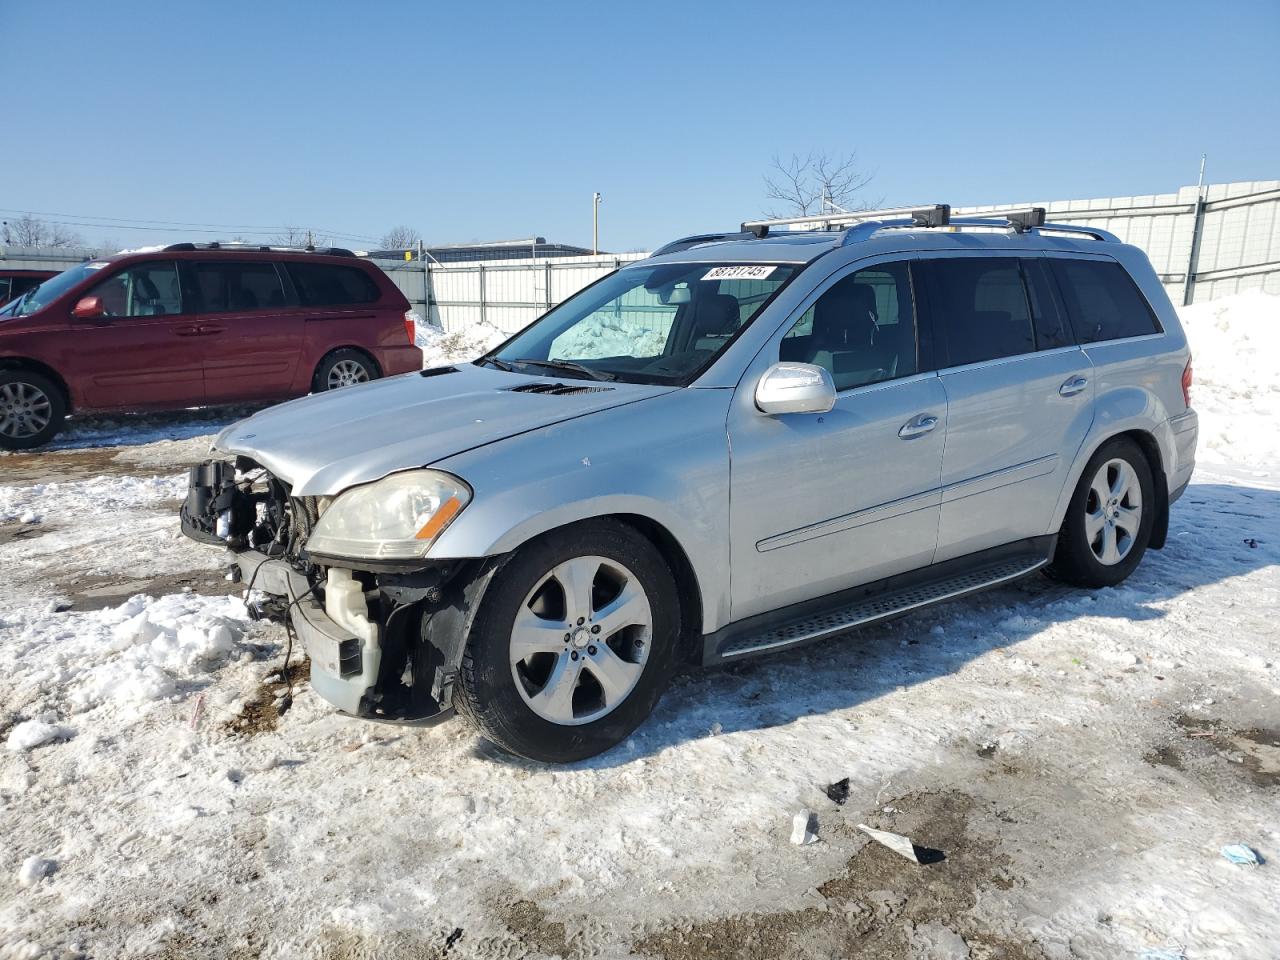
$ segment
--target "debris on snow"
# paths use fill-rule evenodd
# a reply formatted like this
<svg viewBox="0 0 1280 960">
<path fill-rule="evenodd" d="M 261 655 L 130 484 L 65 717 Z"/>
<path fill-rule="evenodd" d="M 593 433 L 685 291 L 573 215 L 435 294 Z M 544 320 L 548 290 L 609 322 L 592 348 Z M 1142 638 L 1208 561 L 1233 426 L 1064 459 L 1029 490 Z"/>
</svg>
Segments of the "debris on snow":
<svg viewBox="0 0 1280 960">
<path fill-rule="evenodd" d="M 858 824 L 858 828 L 876 841 L 903 857 L 917 864 L 922 863 L 916 850 L 924 848 L 919 848 L 907 837 L 891 832 L 878 830 L 863 824 Z"/>
<path fill-rule="evenodd" d="M 1231 844 L 1221 847 L 1220 854 L 1235 865 L 1259 866 L 1262 862 L 1258 854 L 1245 844 Z"/>
<path fill-rule="evenodd" d="M 807 808 L 803 808 L 793 817 L 793 827 L 791 837 L 791 843 L 798 845 L 806 845 L 818 841 L 817 830 L 817 819 Z"/>
<path fill-rule="evenodd" d="M 57 862 L 36 856 L 31 856 L 24 861 L 18 873 L 18 886 L 25 888 L 34 886 L 42 880 L 53 875 L 57 869 Z"/>
<path fill-rule="evenodd" d="M 75 729 L 53 722 L 54 714 L 45 714 L 40 717 L 17 724 L 10 732 L 6 742 L 7 749 L 12 752 L 24 752 L 54 742 L 62 742 L 72 739 L 76 733 Z"/>
<path fill-rule="evenodd" d="M 848 777 L 830 784 L 825 788 L 825 792 L 829 799 L 838 805 L 842 805 L 848 800 L 850 792 L 850 781 Z"/>
</svg>

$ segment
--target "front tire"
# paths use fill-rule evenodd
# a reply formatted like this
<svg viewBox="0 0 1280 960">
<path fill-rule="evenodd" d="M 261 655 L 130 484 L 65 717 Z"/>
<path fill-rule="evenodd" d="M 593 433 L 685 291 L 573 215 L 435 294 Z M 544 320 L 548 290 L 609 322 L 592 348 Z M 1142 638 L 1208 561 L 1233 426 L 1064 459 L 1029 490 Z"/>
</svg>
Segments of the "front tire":
<svg viewBox="0 0 1280 960">
<path fill-rule="evenodd" d="M 19 368 L 0 370 L 0 449 L 15 450 L 31 449 L 48 443 L 62 428 L 66 413 L 66 400 L 61 387 L 50 378 L 34 371 Z"/>
<path fill-rule="evenodd" d="M 1149 544 L 1157 507 L 1150 465 L 1141 449 L 1131 439 L 1120 437 L 1106 442 L 1092 457 L 1083 472 L 1067 509 L 1054 560 L 1047 572 L 1055 578 L 1074 585 L 1091 588 L 1113 586 L 1125 580 L 1137 566 Z"/>
<path fill-rule="evenodd" d="M 566 763 L 597 755 L 624 740 L 649 715 L 668 684 L 676 658 L 680 620 L 677 589 L 670 571 L 654 545 L 629 526 L 611 520 L 594 520 L 548 534 L 522 547 L 493 577 L 469 634 L 454 698 L 456 708 L 488 739 L 505 751 L 537 762 Z"/>
</svg>

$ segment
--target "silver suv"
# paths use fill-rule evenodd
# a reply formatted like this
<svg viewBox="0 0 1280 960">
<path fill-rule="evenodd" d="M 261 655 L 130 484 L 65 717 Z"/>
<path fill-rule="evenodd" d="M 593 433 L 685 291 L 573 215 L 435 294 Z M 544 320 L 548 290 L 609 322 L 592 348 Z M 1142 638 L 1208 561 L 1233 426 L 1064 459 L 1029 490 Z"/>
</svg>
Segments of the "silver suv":
<svg viewBox="0 0 1280 960">
<path fill-rule="evenodd" d="M 942 206 L 850 216 L 749 223 L 738 233 L 684 238 L 584 289 L 482 358 L 277 405 L 225 430 L 213 448 L 235 457 L 194 467 L 182 524 L 189 536 L 230 547 L 262 615 L 288 618 L 310 657 L 312 688 L 344 712 L 371 719 L 423 723 L 459 712 L 504 750 L 540 761 L 576 761 L 618 744 L 650 714 L 674 670 L 773 653 L 1040 571 L 1071 584 L 1099 588 L 1124 581 L 1148 549 L 1164 545 L 1170 505 L 1185 489 L 1193 468 L 1198 419 L 1189 406 L 1190 355 L 1175 312 L 1144 254 L 1100 230 L 1045 224 L 1042 209 L 960 221 Z"/>
</svg>

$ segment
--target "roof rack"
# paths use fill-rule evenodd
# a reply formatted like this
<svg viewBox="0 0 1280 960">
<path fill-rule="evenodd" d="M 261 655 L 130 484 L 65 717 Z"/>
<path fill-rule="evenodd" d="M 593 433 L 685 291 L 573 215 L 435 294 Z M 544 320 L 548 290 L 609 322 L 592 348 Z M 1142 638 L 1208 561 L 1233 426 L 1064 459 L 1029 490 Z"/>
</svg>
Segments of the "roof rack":
<svg viewBox="0 0 1280 960">
<path fill-rule="evenodd" d="M 163 252 L 188 252 L 200 250 L 220 250 L 239 251 L 309 253 L 333 256 L 356 257 L 356 253 L 346 248 L 334 247 L 318 248 L 314 246 L 296 247 L 265 245 L 236 241 L 226 242 L 214 241 L 205 243 L 184 242 L 167 245 L 163 248 Z"/>
</svg>

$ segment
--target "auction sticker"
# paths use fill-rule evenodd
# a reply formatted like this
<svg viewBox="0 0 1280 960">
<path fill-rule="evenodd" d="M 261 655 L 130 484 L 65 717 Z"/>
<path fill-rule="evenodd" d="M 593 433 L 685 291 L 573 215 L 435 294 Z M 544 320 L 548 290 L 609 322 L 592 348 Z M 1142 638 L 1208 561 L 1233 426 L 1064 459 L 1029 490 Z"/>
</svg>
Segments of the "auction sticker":
<svg viewBox="0 0 1280 960">
<path fill-rule="evenodd" d="M 775 270 L 777 266 L 765 265 L 737 265 L 733 266 L 721 266 L 713 268 L 704 275 L 702 280 L 706 281 L 715 280 L 763 280 L 770 276 Z"/>
</svg>

